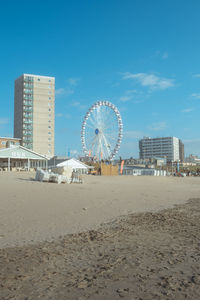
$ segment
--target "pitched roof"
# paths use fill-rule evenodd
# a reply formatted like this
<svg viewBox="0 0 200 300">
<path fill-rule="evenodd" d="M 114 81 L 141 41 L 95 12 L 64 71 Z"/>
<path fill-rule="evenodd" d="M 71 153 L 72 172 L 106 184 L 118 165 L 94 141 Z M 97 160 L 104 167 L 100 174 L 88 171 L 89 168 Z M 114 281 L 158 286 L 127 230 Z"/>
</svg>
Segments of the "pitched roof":
<svg viewBox="0 0 200 300">
<path fill-rule="evenodd" d="M 61 163 L 57 164 L 58 168 L 59 167 L 69 166 L 75 169 L 88 169 L 88 166 L 80 161 L 73 158 L 71 159 L 66 160 Z"/>
<path fill-rule="evenodd" d="M 19 145 L 20 146 L 13 146 L 9 148 L 5 148 L 0 150 L 0 158 L 7 158 L 24 159 L 30 159 L 43 160 L 47 160 L 47 156 L 46 158 L 45 156 L 35 152 L 31 150 Z"/>
</svg>

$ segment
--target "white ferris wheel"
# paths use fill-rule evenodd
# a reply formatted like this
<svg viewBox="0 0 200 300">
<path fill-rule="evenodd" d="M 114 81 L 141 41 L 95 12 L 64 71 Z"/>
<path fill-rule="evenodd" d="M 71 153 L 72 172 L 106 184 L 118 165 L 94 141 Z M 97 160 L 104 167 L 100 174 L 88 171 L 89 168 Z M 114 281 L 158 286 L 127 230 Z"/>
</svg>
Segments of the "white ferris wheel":
<svg viewBox="0 0 200 300">
<path fill-rule="evenodd" d="M 119 149 L 121 142 L 122 138 L 123 126 L 121 117 L 119 111 L 115 105 L 107 101 L 98 101 L 91 106 L 85 116 L 82 125 L 81 135 L 81 139 L 83 150 L 86 156 L 93 157 L 99 160 L 113 160 Z"/>
</svg>

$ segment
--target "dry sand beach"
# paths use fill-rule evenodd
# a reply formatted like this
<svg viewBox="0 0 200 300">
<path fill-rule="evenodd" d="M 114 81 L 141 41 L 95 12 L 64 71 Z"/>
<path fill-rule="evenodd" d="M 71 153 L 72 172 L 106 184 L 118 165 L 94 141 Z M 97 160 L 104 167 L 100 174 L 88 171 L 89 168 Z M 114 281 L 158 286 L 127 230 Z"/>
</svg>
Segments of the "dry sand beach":
<svg viewBox="0 0 200 300">
<path fill-rule="evenodd" d="M 0 179 L 0 279 L 1 299 L 152 299 L 200 299 L 200 178 L 144 177 L 106 177 L 84 176 L 84 185 L 60 185 L 33 181 L 34 174 L 29 173 L 1 173 Z"/>
</svg>

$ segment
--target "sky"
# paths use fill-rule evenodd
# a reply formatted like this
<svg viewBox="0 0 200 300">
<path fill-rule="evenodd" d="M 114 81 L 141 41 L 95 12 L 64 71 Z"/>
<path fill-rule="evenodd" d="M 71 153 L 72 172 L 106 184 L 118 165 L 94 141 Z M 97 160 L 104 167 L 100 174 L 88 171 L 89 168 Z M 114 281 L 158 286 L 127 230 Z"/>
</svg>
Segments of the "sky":
<svg viewBox="0 0 200 300">
<path fill-rule="evenodd" d="M 81 127 L 84 116 L 92 104 L 100 100 L 106 100 L 112 102 L 119 109 L 123 122 L 124 132 L 119 155 L 125 158 L 139 156 L 138 141 L 145 136 L 155 137 L 176 136 L 184 142 L 186 155 L 192 154 L 200 156 L 200 24 L 199 20 L 200 10 L 200 0 L 170 0 L 87 0 L 45 1 L 0 1 L 1 6 L 0 14 L 0 136 L 13 136 L 14 106 L 14 80 L 22 74 L 27 73 L 39 75 L 54 76 L 56 81 L 55 110 L 55 155 L 67 155 L 68 149 L 74 155 L 82 154 L 80 135 Z"/>
</svg>

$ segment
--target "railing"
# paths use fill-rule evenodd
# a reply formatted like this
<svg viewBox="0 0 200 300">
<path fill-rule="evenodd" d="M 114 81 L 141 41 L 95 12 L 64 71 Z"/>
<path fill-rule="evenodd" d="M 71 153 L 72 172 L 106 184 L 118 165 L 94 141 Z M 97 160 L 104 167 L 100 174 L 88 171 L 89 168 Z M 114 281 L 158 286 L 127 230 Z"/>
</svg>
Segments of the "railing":
<svg viewBox="0 0 200 300">
<path fill-rule="evenodd" d="M 33 88 L 33 84 L 26 83 L 25 82 L 24 87 L 29 88 Z"/>
<path fill-rule="evenodd" d="M 31 143 L 33 142 L 33 139 L 28 138 L 24 137 L 26 138 L 23 138 L 23 142 L 24 142 L 28 143 L 26 142 Z"/>
<path fill-rule="evenodd" d="M 24 95 L 24 99 L 27 100 L 33 100 L 33 95 Z"/>
<path fill-rule="evenodd" d="M 24 82 L 33 82 L 34 81 L 33 77 L 25 77 L 24 80 Z"/>
<path fill-rule="evenodd" d="M 32 114 L 30 113 L 28 114 L 24 113 L 23 116 L 25 118 L 32 118 Z"/>
<path fill-rule="evenodd" d="M 32 108 L 24 107 L 23 111 L 26 112 L 32 112 L 34 110 Z"/>
<path fill-rule="evenodd" d="M 32 124 L 32 118 L 31 120 L 27 119 L 24 119 L 23 122 L 25 124 Z"/>
<path fill-rule="evenodd" d="M 28 130 L 32 130 L 34 128 L 31 126 L 23 126 L 23 129 Z"/>
<path fill-rule="evenodd" d="M 27 106 L 32 106 L 32 101 L 24 101 L 24 105 Z"/>
<path fill-rule="evenodd" d="M 24 93 L 27 94 L 33 94 L 33 90 L 31 89 L 24 89 Z"/>
</svg>

